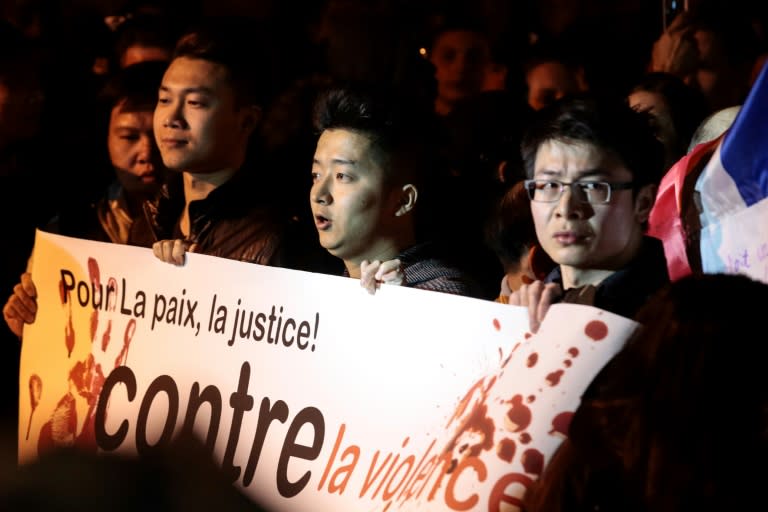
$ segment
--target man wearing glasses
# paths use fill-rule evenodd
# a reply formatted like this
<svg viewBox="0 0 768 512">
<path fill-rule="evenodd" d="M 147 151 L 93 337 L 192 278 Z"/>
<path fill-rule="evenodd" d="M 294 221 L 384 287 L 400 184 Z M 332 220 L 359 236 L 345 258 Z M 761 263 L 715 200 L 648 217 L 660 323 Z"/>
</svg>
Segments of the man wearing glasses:
<svg viewBox="0 0 768 512">
<path fill-rule="evenodd" d="M 655 199 L 657 186 L 664 172 L 662 147 L 655 137 L 645 115 L 634 111 L 624 102 L 581 96 L 562 100 L 539 112 L 523 138 L 521 150 L 528 179 L 525 183 L 539 244 L 557 265 L 545 279 L 524 285 L 510 296 L 509 304 L 528 306 L 532 333 L 537 330 L 550 305 L 556 302 L 588 304 L 631 318 L 652 293 L 669 281 L 663 247 L 658 240 L 645 236 L 649 215 Z"/>
</svg>

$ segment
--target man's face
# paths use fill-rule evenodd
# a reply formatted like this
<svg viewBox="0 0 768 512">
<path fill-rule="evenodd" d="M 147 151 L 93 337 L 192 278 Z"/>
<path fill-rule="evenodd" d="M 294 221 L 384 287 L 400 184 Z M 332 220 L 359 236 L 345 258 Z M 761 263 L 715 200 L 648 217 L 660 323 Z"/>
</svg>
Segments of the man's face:
<svg viewBox="0 0 768 512">
<path fill-rule="evenodd" d="M 447 102 L 451 103 L 480 92 L 485 76 L 485 72 L 490 62 L 490 52 L 487 40 L 480 34 L 471 31 L 458 30 L 445 32 L 438 37 L 432 51 L 431 59 L 436 71 L 435 75 L 438 87 L 438 96 Z"/>
<path fill-rule="evenodd" d="M 643 234 L 643 222 L 647 220 L 648 212 L 636 206 L 632 190 L 612 190 L 609 204 L 589 204 L 580 200 L 580 192 L 574 193 L 573 187 L 566 187 L 559 200 L 551 203 L 531 201 L 531 209 L 538 239 L 544 250 L 554 261 L 562 266 L 583 270 L 616 270 L 627 264 L 633 257 Z M 548 141 L 540 146 L 537 153 L 534 170 L 534 179 L 557 180 L 567 183 L 582 181 L 628 182 L 632 180 L 632 174 L 616 158 L 606 154 L 603 150 L 582 142 L 568 144 L 558 141 Z"/>
<path fill-rule="evenodd" d="M 250 113 L 244 108 L 240 109 L 236 107 L 234 91 L 228 81 L 227 70 L 219 64 L 204 60 L 181 57 L 173 60 L 165 73 L 160 87 L 157 105 L 154 114 L 154 130 L 164 163 L 170 169 L 195 173 L 209 173 L 240 166 L 241 158 L 251 130 L 246 118 Z"/>
<path fill-rule="evenodd" d="M 358 263 L 364 259 L 380 259 L 379 255 L 391 249 L 393 226 L 399 196 L 393 188 L 387 186 L 384 179 L 384 172 L 380 165 L 373 157 L 369 138 L 363 134 L 343 129 L 324 130 L 318 141 L 312 168 L 313 184 L 310 193 L 310 202 L 321 245 L 333 255 L 345 260 Z"/>
<path fill-rule="evenodd" d="M 568 94 L 577 92 L 579 87 L 576 75 L 563 64 L 555 61 L 547 61 L 539 64 L 526 73 L 526 80 L 528 91 L 528 103 L 535 110 L 539 110 Z"/>
<path fill-rule="evenodd" d="M 740 82 L 741 78 L 737 70 L 729 60 L 721 39 L 715 33 L 705 30 L 696 30 L 693 35 L 698 51 L 698 61 L 689 74 L 683 77 L 685 82 L 689 85 L 700 90 L 708 101 L 710 107 L 713 111 L 728 107 L 741 102 L 744 87 Z"/>
<path fill-rule="evenodd" d="M 124 109 L 124 103 L 120 103 L 112 109 L 109 124 L 108 141 L 108 150 L 111 162 L 116 172 L 119 181 L 128 192 L 148 192 L 157 187 L 158 183 L 166 169 L 161 160 L 153 134 L 153 112 L 151 108 L 137 109 Z"/>
</svg>

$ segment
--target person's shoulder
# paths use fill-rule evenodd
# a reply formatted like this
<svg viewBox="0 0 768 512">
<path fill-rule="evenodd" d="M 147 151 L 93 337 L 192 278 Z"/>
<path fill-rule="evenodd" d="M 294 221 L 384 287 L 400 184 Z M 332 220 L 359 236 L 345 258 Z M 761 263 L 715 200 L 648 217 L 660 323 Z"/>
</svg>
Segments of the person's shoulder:
<svg viewBox="0 0 768 512">
<path fill-rule="evenodd" d="M 595 302 L 595 306 L 629 318 L 633 317 L 642 305 L 656 292 L 670 282 L 666 259 L 662 242 L 656 238 L 645 236 L 641 247 L 636 256 L 629 265 L 610 276 L 599 285 Z"/>
<path fill-rule="evenodd" d="M 486 298 L 482 288 L 470 275 L 448 261 L 439 254 L 435 245 L 430 242 L 421 242 L 402 252 L 399 257 L 404 266 L 406 279 L 406 286 L 414 288 L 479 298 Z"/>
</svg>

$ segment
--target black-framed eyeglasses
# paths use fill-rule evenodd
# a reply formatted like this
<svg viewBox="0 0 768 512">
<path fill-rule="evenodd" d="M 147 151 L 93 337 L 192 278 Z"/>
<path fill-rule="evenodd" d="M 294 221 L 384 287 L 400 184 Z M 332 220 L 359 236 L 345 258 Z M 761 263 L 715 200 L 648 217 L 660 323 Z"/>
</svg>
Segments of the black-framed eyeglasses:
<svg viewBox="0 0 768 512">
<path fill-rule="evenodd" d="M 526 180 L 524 184 L 530 200 L 538 202 L 557 202 L 561 197 L 566 187 L 572 187 L 572 191 L 579 201 L 591 204 L 605 204 L 610 202 L 612 190 L 621 190 L 632 189 L 635 184 L 633 181 L 625 182 L 581 181 L 566 183 L 556 180 Z"/>
</svg>

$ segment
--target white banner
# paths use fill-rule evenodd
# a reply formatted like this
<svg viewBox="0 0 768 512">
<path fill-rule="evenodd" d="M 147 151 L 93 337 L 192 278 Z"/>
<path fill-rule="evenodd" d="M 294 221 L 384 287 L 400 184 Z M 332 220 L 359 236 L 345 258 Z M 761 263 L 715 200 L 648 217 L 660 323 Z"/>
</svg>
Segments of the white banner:
<svg viewBox="0 0 768 512">
<path fill-rule="evenodd" d="M 193 254 L 182 268 L 160 262 L 146 249 L 87 241 L 38 232 L 32 271 L 39 295 L 37 321 L 25 329 L 20 374 L 19 452 L 22 464 L 55 446 L 77 445 L 85 450 L 141 455 L 165 444 L 182 431 L 193 431 L 206 442 L 226 475 L 247 494 L 275 511 L 446 510 L 514 510 L 526 486 L 537 477 L 564 435 L 585 386 L 637 326 L 634 322 L 598 309 L 573 305 L 554 305 L 536 336 L 527 332 L 527 311 L 523 308 L 457 296 L 386 285 L 372 297 L 353 279 L 274 268 Z"/>
<path fill-rule="evenodd" d="M 704 273 L 714 273 L 743 274 L 762 282 L 768 283 L 768 197 L 755 204 L 705 227 L 701 231 L 701 249 L 702 265 Z"/>
</svg>

